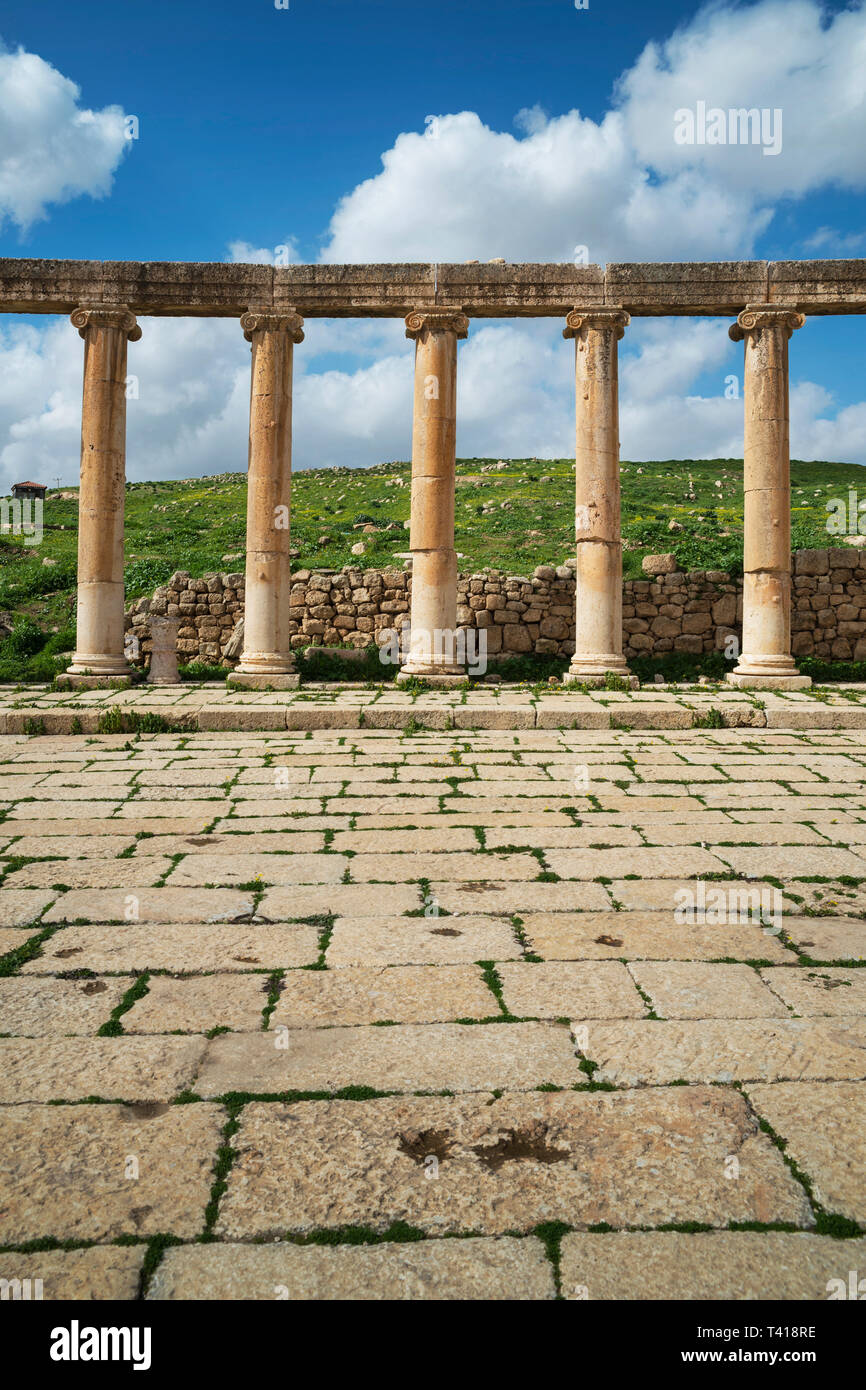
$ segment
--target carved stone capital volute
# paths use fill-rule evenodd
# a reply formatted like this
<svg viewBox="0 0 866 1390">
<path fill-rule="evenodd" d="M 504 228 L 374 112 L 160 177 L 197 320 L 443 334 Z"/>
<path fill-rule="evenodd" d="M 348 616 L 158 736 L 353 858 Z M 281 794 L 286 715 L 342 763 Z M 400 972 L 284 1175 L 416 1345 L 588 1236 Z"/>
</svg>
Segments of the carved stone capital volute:
<svg viewBox="0 0 866 1390">
<path fill-rule="evenodd" d="M 608 307 L 575 308 L 566 315 L 566 326 L 563 332 L 563 338 L 574 338 L 579 336 L 584 328 L 599 331 L 615 332 L 617 339 L 622 339 L 625 328 L 630 324 L 630 315 L 621 306 L 612 306 Z"/>
<path fill-rule="evenodd" d="M 92 304 L 78 306 L 70 316 L 70 321 L 78 330 L 81 337 L 86 340 L 88 329 L 114 329 L 124 332 L 129 341 L 138 341 L 143 334 L 134 314 L 127 305 Z"/>
<path fill-rule="evenodd" d="M 468 336 L 469 318 L 458 310 L 436 309 L 421 309 L 411 312 L 405 319 L 407 339 L 418 339 L 424 332 L 437 333 L 451 332 L 459 339 L 464 339 Z"/>
<path fill-rule="evenodd" d="M 754 304 L 747 306 L 738 316 L 736 323 L 729 327 L 729 337 L 734 341 L 740 341 L 750 334 L 766 328 L 778 328 L 784 331 L 789 340 L 794 330 L 804 326 L 806 316 L 790 306 L 767 304 Z"/>
<path fill-rule="evenodd" d="M 240 317 L 240 325 L 244 332 L 246 340 L 252 342 L 253 333 L 265 331 L 288 333 L 294 343 L 301 343 L 304 338 L 303 325 L 304 319 L 294 311 L 274 311 L 267 309 L 250 309 Z"/>
</svg>

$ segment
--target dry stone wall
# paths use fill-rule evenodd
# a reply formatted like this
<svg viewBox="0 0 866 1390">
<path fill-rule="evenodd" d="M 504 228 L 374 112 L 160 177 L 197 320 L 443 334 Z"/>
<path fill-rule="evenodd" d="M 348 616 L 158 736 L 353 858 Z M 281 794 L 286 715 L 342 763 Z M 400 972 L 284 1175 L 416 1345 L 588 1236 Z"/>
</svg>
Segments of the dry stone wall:
<svg viewBox="0 0 866 1390">
<path fill-rule="evenodd" d="M 623 586 L 623 638 L 626 657 L 680 652 L 699 653 L 723 648 L 732 635 L 739 637 L 742 614 L 742 580 L 721 571 L 674 571 L 625 582 Z M 459 577 L 457 625 L 486 630 L 489 657 L 528 653 L 570 656 L 574 649 L 575 578 L 572 565 L 537 567 L 531 577 L 513 576 L 494 570 Z M 293 648 L 328 646 L 366 647 L 409 621 L 411 570 L 373 570 L 349 567 L 339 571 L 296 571 L 292 580 L 290 618 Z M 795 656 L 810 655 L 843 660 L 866 660 L 866 554 L 851 547 L 797 551 L 793 562 L 792 647 Z M 178 620 L 178 651 L 181 661 L 234 664 L 240 654 L 237 626 L 244 613 L 244 573 L 219 573 L 195 579 L 180 571 L 150 598 L 141 598 L 127 615 L 126 626 L 137 637 L 143 660 L 150 651 L 150 614 L 173 617 Z"/>
</svg>

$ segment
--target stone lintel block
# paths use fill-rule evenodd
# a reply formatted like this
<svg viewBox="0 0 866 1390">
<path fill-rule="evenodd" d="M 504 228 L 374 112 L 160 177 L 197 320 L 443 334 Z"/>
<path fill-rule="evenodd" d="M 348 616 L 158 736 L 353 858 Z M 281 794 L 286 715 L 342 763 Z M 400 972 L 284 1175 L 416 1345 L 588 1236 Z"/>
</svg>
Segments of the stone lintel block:
<svg viewBox="0 0 866 1390">
<path fill-rule="evenodd" d="M 748 302 L 766 302 L 769 265 L 761 260 L 700 263 L 608 263 L 605 278 L 605 303 L 621 305 L 631 313 L 648 315 L 674 312 L 694 314 L 738 313 Z"/>
<path fill-rule="evenodd" d="M 436 299 L 436 268 L 431 264 L 403 264 L 297 265 L 275 268 L 273 272 L 273 302 L 276 307 L 295 307 L 303 317 L 321 316 L 352 317 L 359 314 L 404 317 L 420 303 L 433 304 Z M 439 267 L 440 285 L 443 267 Z"/>
<path fill-rule="evenodd" d="M 840 259 L 813 261 L 785 261 L 769 263 L 768 301 L 794 305 L 803 311 L 813 315 L 820 314 L 857 312 L 866 297 L 866 259 Z"/>
<path fill-rule="evenodd" d="M 4 311 L 69 313 L 81 304 L 87 302 L 100 302 L 103 298 L 103 263 L 98 261 L 72 261 L 29 258 L 20 259 L 2 258 L 0 262 L 0 303 Z"/>
<path fill-rule="evenodd" d="M 273 266 L 185 262 L 109 262 L 103 265 L 103 294 L 106 299 L 126 303 L 137 313 L 150 315 L 171 314 L 238 317 L 252 306 L 270 307 L 273 301 Z"/>
</svg>

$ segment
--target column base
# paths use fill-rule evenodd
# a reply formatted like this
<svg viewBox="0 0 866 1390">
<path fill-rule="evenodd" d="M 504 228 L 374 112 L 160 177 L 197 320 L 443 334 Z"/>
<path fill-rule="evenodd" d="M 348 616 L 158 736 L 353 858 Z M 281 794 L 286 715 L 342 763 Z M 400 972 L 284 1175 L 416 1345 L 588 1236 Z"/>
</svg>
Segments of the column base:
<svg viewBox="0 0 866 1390">
<path fill-rule="evenodd" d="M 118 689 L 132 687 L 133 680 L 130 674 L 104 675 L 81 675 L 67 671 L 59 677 L 71 688 L 76 689 L 90 689 L 109 688 Z"/>
<path fill-rule="evenodd" d="M 631 673 L 623 657 L 615 653 L 599 656 L 576 653 L 573 657 L 568 670 L 562 678 L 562 685 L 583 684 L 593 688 L 604 688 L 609 674 L 626 683 L 629 689 L 638 689 L 640 685 L 639 679 Z"/>
<path fill-rule="evenodd" d="M 792 656 L 783 654 L 773 654 L 765 656 L 754 656 L 743 652 L 736 667 L 727 677 L 727 682 L 736 688 L 762 690 L 801 690 L 811 687 L 811 678 L 800 674 Z"/>
<path fill-rule="evenodd" d="M 73 688 L 97 688 L 121 685 L 127 686 L 132 684 L 132 669 L 124 658 L 106 654 L 80 654 L 75 652 L 71 666 L 66 669 L 64 674 Z"/>
<path fill-rule="evenodd" d="M 298 689 L 300 685 L 300 675 L 296 672 L 252 673 L 235 670 L 227 676 L 226 683 L 227 689 L 278 690 L 289 690 Z"/>
<path fill-rule="evenodd" d="M 726 679 L 727 683 L 739 689 L 752 690 L 804 690 L 812 687 L 812 679 L 799 673 L 774 675 L 764 674 L 757 675 L 737 670 L 727 675 Z"/>
</svg>

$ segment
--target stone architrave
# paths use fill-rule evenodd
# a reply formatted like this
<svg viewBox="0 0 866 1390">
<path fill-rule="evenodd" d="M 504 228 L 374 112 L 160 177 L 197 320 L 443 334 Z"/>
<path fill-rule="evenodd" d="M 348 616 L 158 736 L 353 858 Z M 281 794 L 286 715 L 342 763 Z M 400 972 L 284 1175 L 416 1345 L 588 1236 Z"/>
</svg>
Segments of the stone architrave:
<svg viewBox="0 0 866 1390">
<path fill-rule="evenodd" d="M 618 343 L 631 319 L 622 307 L 580 309 L 576 308 L 567 315 L 563 337 L 575 339 L 576 435 L 575 493 L 576 553 L 576 615 L 575 650 L 564 682 L 603 685 L 608 672 L 635 684 L 623 655 L 622 632 L 622 558 L 619 453 L 618 388 Z"/>
<path fill-rule="evenodd" d="M 290 531 L 292 423 L 292 374 L 294 345 L 303 341 L 303 320 L 296 312 L 252 309 L 240 318 L 241 327 L 252 346 L 244 620 L 244 647 L 239 664 L 227 679 L 233 685 L 257 688 L 293 689 L 299 682 L 292 653 L 289 623 L 290 585 Z"/>
<path fill-rule="evenodd" d="M 734 341 L 744 340 L 744 573 L 742 654 L 728 681 L 741 688 L 798 689 L 809 687 L 811 680 L 798 672 L 791 651 L 791 562 L 788 343 L 793 331 L 803 325 L 806 316 L 792 308 L 778 305 L 749 304 L 728 331 Z"/>
<path fill-rule="evenodd" d="M 141 338 L 141 330 L 127 305 L 82 305 L 71 314 L 71 321 L 85 342 L 81 432 L 76 649 L 68 673 L 74 685 L 95 685 L 129 677 L 131 670 L 124 654 L 124 531 L 127 371 L 127 343 Z"/>
<path fill-rule="evenodd" d="M 458 310 L 421 309 L 406 316 L 406 335 L 416 343 L 412 453 L 410 549 L 412 553 L 412 593 L 409 653 L 401 669 L 401 676 L 420 676 L 449 683 L 466 677 L 463 665 L 457 658 L 457 559 L 454 545 L 457 341 L 468 336 L 469 320 Z"/>
</svg>

